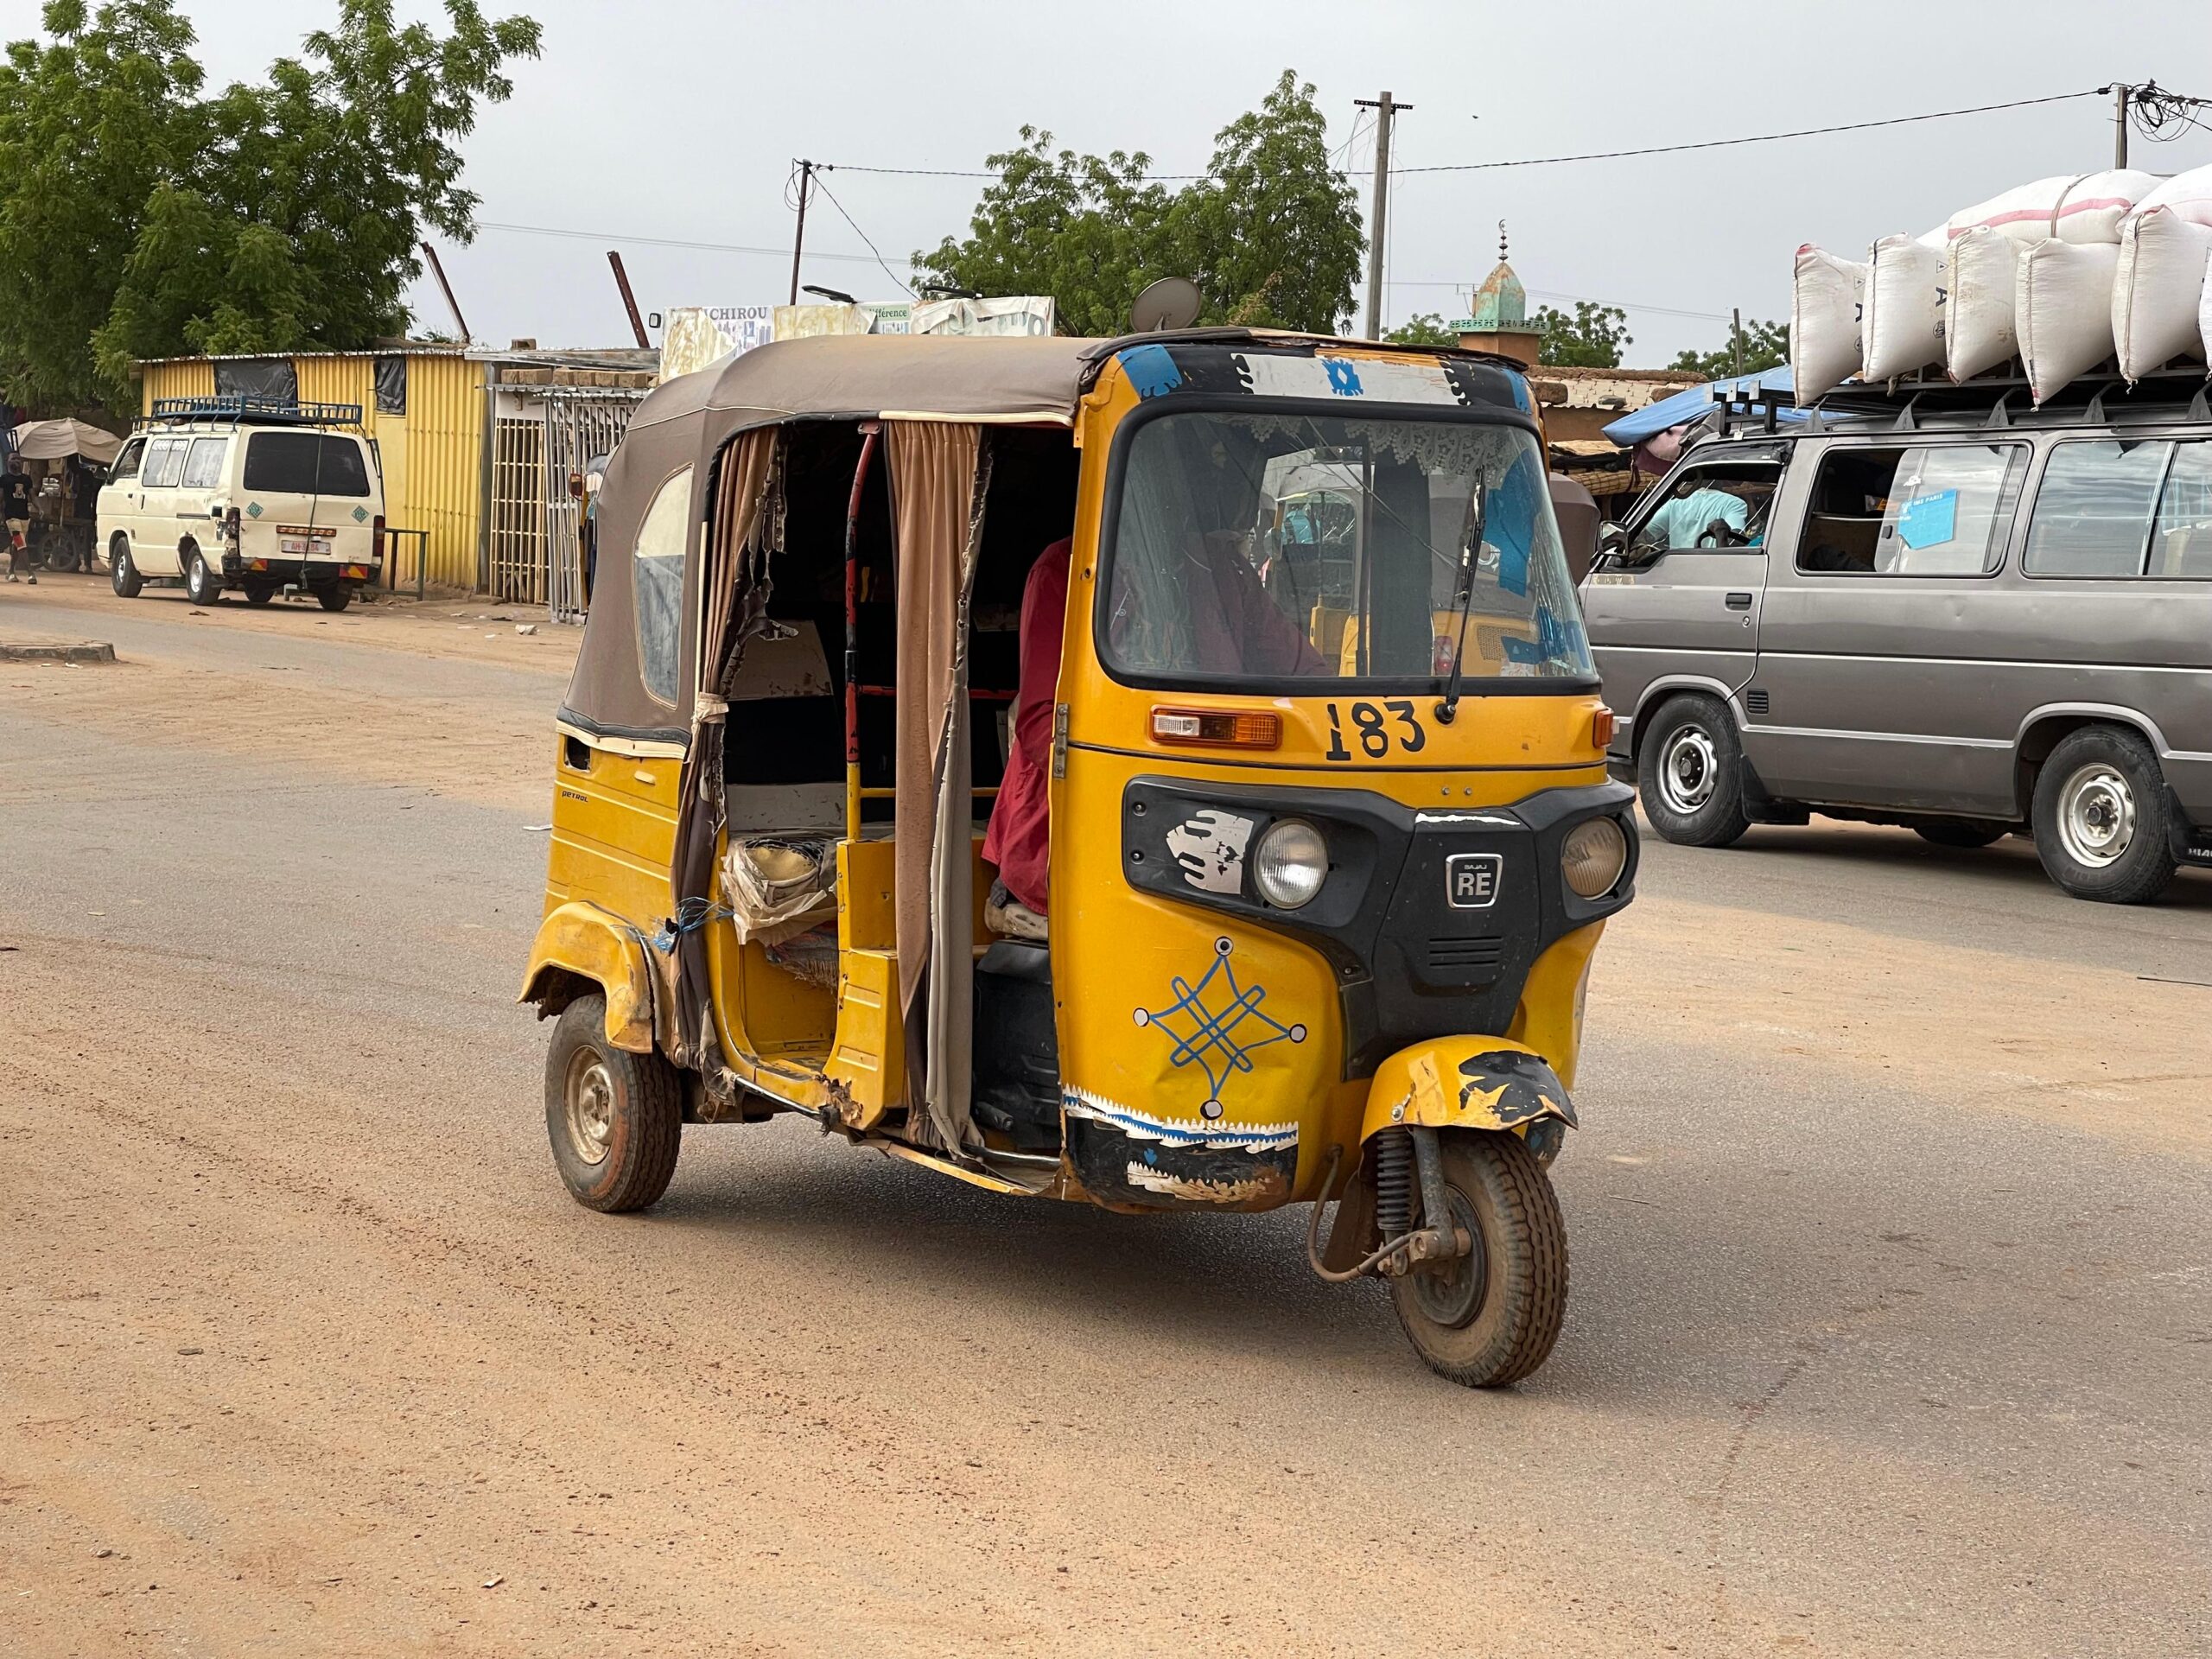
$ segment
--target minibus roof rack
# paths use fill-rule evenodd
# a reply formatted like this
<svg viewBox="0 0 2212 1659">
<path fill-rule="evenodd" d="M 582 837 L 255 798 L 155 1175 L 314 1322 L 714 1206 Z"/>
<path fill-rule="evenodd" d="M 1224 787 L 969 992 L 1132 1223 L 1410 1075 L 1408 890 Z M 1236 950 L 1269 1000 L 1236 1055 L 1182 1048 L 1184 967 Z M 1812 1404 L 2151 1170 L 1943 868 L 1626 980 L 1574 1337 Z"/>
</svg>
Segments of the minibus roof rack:
<svg viewBox="0 0 2212 1659">
<path fill-rule="evenodd" d="M 2131 417 L 2201 420 L 2212 418 L 2206 399 L 2206 370 L 2192 365 L 2153 372 L 2130 384 L 2111 366 L 2077 378 L 2038 406 L 2019 407 L 2031 390 L 2017 360 L 2004 369 L 1958 383 L 1934 370 L 1877 385 L 1847 384 L 1830 391 L 1808 407 L 1825 416 L 1824 426 L 1832 430 L 1835 423 L 1886 423 L 1900 433 L 1923 429 L 1933 422 L 1953 427 L 1975 421 L 1991 428 L 2010 428 L 2026 423 L 2104 423 Z"/>
<path fill-rule="evenodd" d="M 364 411 L 360 404 L 313 402 L 243 396 L 155 398 L 149 413 L 140 422 L 198 421 L 233 424 L 258 423 L 361 427 Z"/>
</svg>

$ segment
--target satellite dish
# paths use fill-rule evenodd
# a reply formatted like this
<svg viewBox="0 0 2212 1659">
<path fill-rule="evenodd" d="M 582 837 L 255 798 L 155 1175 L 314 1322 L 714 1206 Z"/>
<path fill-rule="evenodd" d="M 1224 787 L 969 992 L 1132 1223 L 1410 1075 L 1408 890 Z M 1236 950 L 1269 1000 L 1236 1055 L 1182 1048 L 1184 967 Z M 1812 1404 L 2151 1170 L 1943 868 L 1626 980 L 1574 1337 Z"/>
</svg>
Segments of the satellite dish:
<svg viewBox="0 0 2212 1659">
<path fill-rule="evenodd" d="M 1168 276 L 1154 280 L 1142 289 L 1133 304 L 1130 321 L 1132 333 L 1141 334 L 1187 327 L 1196 321 L 1203 306 L 1202 297 L 1196 284 L 1185 277 Z"/>
</svg>

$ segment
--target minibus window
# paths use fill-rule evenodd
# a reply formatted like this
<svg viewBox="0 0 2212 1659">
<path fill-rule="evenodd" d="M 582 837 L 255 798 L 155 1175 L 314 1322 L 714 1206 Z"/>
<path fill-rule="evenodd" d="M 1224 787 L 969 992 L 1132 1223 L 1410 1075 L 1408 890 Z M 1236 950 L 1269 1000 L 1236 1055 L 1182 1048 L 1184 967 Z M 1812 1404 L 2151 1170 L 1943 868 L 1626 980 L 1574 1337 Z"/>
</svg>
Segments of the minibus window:
<svg viewBox="0 0 2212 1659">
<path fill-rule="evenodd" d="M 2143 573 L 2151 541 L 2154 511 L 2175 446 L 2164 441 L 2100 441 L 2068 442 L 2053 447 L 2032 513 L 2024 567 L 2031 575 L 2099 578 L 2133 577 Z"/>
<path fill-rule="evenodd" d="M 144 486 L 149 488 L 175 487 L 181 477 L 187 442 L 181 439 L 160 439 L 149 444 L 143 480 Z"/>
<path fill-rule="evenodd" d="M 1821 459 L 1798 547 L 1797 568 L 1810 573 L 1911 575 L 1980 575 L 1995 571 L 2002 563 L 2026 460 L 2026 446 L 2009 443 L 1833 448 Z"/>
<path fill-rule="evenodd" d="M 1274 409 L 1175 411 L 1143 421 L 1122 440 L 1097 636 L 1103 661 L 1117 675 L 1166 684 L 1243 684 L 1413 682 L 1432 684 L 1450 674 L 1463 555 L 1472 562 L 1465 677 L 1590 677 L 1594 671 L 1550 504 L 1541 453 L 1533 433 L 1503 423 L 1362 418 Z"/>
<path fill-rule="evenodd" d="M 258 431 L 251 435 L 244 468 L 243 486 L 249 491 L 308 495 L 366 497 L 372 493 L 367 467 L 360 443 L 352 437 L 308 431 Z"/>
<path fill-rule="evenodd" d="M 1645 560 L 1677 549 L 1763 548 L 1772 503 L 1782 470 L 1775 464 L 1735 462 L 1690 467 L 1676 477 L 1663 499 L 1635 530 L 1631 550 Z"/>
<path fill-rule="evenodd" d="M 134 438 L 124 446 L 111 470 L 108 482 L 118 482 L 137 477 L 144 449 L 144 440 Z"/>
<path fill-rule="evenodd" d="M 2162 495 L 2152 544 L 2149 574 L 2156 576 L 2212 579 L 2212 442 L 2192 441 L 2177 444 Z"/>
<path fill-rule="evenodd" d="M 227 440 L 220 437 L 195 439 L 190 446 L 181 480 L 182 487 L 200 489 L 213 488 L 219 482 Z"/>
<path fill-rule="evenodd" d="M 677 700 L 683 579 L 691 469 L 687 467 L 666 480 L 654 496 L 639 531 L 632 564 L 636 616 L 643 680 L 650 692 L 660 701 L 673 705 Z"/>
</svg>

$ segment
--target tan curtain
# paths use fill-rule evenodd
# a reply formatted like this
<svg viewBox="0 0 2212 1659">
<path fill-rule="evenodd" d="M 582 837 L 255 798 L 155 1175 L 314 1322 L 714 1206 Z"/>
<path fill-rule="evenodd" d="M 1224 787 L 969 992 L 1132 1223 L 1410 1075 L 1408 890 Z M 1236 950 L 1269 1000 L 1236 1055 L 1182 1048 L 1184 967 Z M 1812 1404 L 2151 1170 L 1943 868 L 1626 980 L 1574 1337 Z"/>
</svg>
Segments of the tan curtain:
<svg viewBox="0 0 2212 1659">
<path fill-rule="evenodd" d="M 736 616 L 741 574 L 751 575 L 746 551 L 756 540 L 762 544 L 759 564 L 765 574 L 766 550 L 776 538 L 752 535 L 760 513 L 777 446 L 778 429 L 764 428 L 744 434 L 733 442 L 725 456 L 709 528 L 709 542 L 702 562 L 702 619 L 696 690 L 720 696 L 719 672 L 732 647 L 732 620 Z"/>
<path fill-rule="evenodd" d="M 972 1031 L 972 819 L 966 687 L 966 608 L 979 538 L 985 482 L 981 427 L 963 423 L 887 422 L 886 436 L 897 547 L 897 698 L 894 890 L 901 1008 L 909 1032 L 926 1033 L 921 1044 L 910 1043 L 910 1100 L 917 1057 L 928 1122 L 946 1150 L 957 1150 L 968 1138 Z M 915 999 L 928 969 L 926 1016 L 918 1020 Z M 909 1123 L 918 1128 L 922 1114 L 910 1112 Z"/>
<path fill-rule="evenodd" d="M 722 682 L 766 609 L 770 556 L 780 543 L 780 524 L 772 497 L 779 431 L 765 428 L 741 435 L 725 451 L 699 557 L 700 603 L 690 740 L 682 769 L 671 885 L 679 924 L 687 922 L 686 905 L 702 914 L 712 888 L 715 853 L 725 818 L 723 741 L 727 709 Z M 717 1078 L 722 1061 L 712 1018 L 710 982 L 702 926 L 689 925 L 678 932 L 674 975 L 677 1058 Z"/>
</svg>

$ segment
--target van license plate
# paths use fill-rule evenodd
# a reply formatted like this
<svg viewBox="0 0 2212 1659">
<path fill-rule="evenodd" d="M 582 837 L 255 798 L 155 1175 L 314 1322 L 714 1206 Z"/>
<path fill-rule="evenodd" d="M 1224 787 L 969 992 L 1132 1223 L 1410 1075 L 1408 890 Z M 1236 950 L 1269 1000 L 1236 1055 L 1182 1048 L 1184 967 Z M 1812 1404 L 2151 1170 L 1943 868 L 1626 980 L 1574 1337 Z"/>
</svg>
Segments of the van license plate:
<svg viewBox="0 0 2212 1659">
<path fill-rule="evenodd" d="M 1446 861 L 1447 902 L 1453 908 L 1484 908 L 1493 905 L 1497 896 L 1503 862 L 1502 855 L 1485 853 L 1451 855 Z"/>
<path fill-rule="evenodd" d="M 287 536 L 279 537 L 280 550 L 285 554 L 296 556 L 328 556 L 332 550 L 332 542 L 326 537 Z"/>
</svg>

